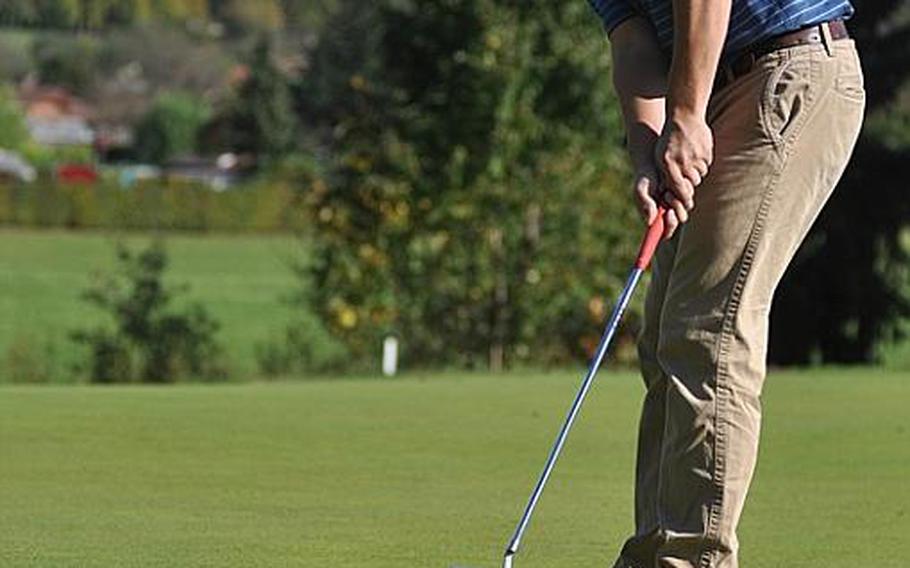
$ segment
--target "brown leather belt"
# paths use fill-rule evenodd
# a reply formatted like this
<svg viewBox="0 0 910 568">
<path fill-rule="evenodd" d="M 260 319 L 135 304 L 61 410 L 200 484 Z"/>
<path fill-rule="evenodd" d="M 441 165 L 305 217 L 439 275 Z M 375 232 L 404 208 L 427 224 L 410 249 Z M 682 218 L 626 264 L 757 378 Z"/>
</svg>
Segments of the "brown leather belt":
<svg viewBox="0 0 910 568">
<path fill-rule="evenodd" d="M 825 36 L 825 27 L 829 32 L 829 37 L 831 41 L 846 39 L 850 37 L 847 28 L 842 20 L 835 20 L 775 36 L 746 48 L 729 62 L 719 67 L 714 87 L 715 92 L 728 85 L 751 70 L 757 60 L 763 56 L 778 50 L 802 45 L 823 44 L 828 40 Z"/>
</svg>

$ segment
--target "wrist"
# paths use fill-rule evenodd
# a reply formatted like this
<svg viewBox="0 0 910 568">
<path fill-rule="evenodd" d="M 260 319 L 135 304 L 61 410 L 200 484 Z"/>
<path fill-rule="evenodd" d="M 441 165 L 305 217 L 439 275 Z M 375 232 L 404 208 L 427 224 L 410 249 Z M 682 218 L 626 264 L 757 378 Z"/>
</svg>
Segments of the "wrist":
<svg viewBox="0 0 910 568">
<path fill-rule="evenodd" d="M 707 110 L 706 105 L 693 102 L 688 102 L 684 104 L 678 104 L 674 102 L 668 102 L 667 112 L 668 122 L 677 125 L 691 124 L 694 122 L 705 122 Z"/>
</svg>

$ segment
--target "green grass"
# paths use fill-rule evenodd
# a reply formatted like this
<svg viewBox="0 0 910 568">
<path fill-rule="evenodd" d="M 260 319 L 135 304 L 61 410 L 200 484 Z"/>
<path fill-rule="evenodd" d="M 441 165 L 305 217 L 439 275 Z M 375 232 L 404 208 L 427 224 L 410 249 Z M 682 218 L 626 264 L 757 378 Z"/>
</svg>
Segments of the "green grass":
<svg viewBox="0 0 910 568">
<path fill-rule="evenodd" d="M 879 353 L 884 366 L 891 368 L 910 371 L 910 340 L 904 339 L 897 342 L 886 343 L 880 346 Z M 910 329 L 910 321 L 904 324 L 909 331 Z"/>
<path fill-rule="evenodd" d="M 0 229 L 0 382 L 10 381 L 8 361 L 12 353 L 26 352 L 27 358 L 47 367 L 43 373 L 60 382 L 72 382 L 72 365 L 85 357 L 85 351 L 68 339 L 70 332 L 77 328 L 107 321 L 107 317 L 80 299 L 80 295 L 90 283 L 92 274 L 113 268 L 116 236 L 103 233 Z M 256 373 L 255 349 L 257 344 L 276 338 L 294 317 L 313 317 L 295 311 L 282 301 L 298 284 L 289 266 L 305 254 L 303 242 L 290 236 L 168 235 L 166 241 L 171 260 L 168 279 L 172 283 L 190 285 L 188 298 L 201 301 L 222 325 L 219 337 L 229 357 L 233 378 L 247 377 Z M 910 370 L 910 340 L 881 348 L 886 365 L 895 369 Z M 144 246 L 149 238 L 130 234 L 126 242 Z"/>
<path fill-rule="evenodd" d="M 0 566 L 176 566 L 447 567 L 455 564 L 494 568 L 578 382 L 577 373 L 552 375 L 487 377 L 444 374 L 400 379 L 157 388 L 13 387 L 0 388 Z M 767 385 L 765 430 L 760 465 L 741 528 L 742 566 L 749 568 L 905 567 L 910 556 L 910 429 L 907 424 L 910 374 L 867 369 L 774 374 Z M 593 392 L 528 533 L 517 567 L 606 566 L 631 525 L 631 486 L 636 416 L 641 390 L 632 374 L 605 374 Z"/>
<path fill-rule="evenodd" d="M 79 298 L 90 283 L 92 274 L 113 268 L 116 236 L 99 233 L 71 233 L 59 231 L 1 230 L 0 235 L 0 367 L 11 346 L 22 346 L 42 354 L 49 351 L 59 363 L 55 375 L 65 377 L 69 367 L 81 357 L 81 349 L 68 339 L 72 329 L 108 320 L 105 315 Z M 294 314 L 281 300 L 296 287 L 296 279 L 290 268 L 291 262 L 301 259 L 301 242 L 292 237 L 248 236 L 185 236 L 166 237 L 171 264 L 166 278 L 172 283 L 190 285 L 188 297 L 202 302 L 222 325 L 220 336 L 237 376 L 255 372 L 255 345 L 280 332 Z M 145 246 L 149 238 L 134 235 L 125 239 L 128 243 Z"/>
</svg>

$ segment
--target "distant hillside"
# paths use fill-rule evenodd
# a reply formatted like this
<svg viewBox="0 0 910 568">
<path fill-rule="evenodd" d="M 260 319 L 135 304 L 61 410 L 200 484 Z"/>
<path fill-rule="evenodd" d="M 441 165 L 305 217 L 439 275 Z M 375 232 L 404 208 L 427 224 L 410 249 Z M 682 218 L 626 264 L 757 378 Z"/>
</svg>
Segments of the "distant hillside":
<svg viewBox="0 0 910 568">
<path fill-rule="evenodd" d="M 319 26 L 335 4 L 336 0 L 86 0 L 0 0 L 0 26 L 28 27 L 62 29 L 100 30 L 112 27 L 140 25 L 158 21 L 204 24 L 215 24 L 206 31 L 231 34 L 292 28 L 312 29 Z"/>
</svg>

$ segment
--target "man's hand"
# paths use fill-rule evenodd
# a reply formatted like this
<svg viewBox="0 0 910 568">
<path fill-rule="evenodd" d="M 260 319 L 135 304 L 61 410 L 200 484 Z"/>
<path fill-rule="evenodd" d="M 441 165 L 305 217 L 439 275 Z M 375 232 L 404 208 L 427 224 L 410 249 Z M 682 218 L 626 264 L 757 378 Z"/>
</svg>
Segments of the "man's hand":
<svg viewBox="0 0 910 568">
<path fill-rule="evenodd" d="M 659 168 L 661 184 L 664 190 L 661 199 L 676 219 L 667 218 L 667 238 L 671 237 L 678 224 L 685 223 L 688 219 L 688 214 L 695 206 L 695 190 L 707 174 L 713 160 L 713 135 L 703 116 L 699 113 L 678 113 L 665 123 L 664 129 L 655 146 L 654 159 Z"/>
<path fill-rule="evenodd" d="M 729 25 L 732 0 L 673 0 L 674 38 L 666 101 L 666 120 L 655 148 L 655 162 L 659 168 L 665 193 L 662 200 L 676 215 L 681 224 L 688 220 L 688 213 L 695 205 L 695 191 L 706 175 L 713 160 L 713 136 L 705 118 L 718 64 Z"/>
</svg>

